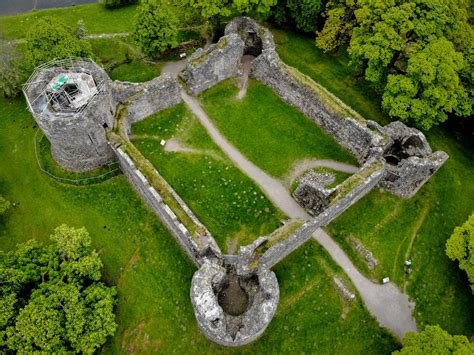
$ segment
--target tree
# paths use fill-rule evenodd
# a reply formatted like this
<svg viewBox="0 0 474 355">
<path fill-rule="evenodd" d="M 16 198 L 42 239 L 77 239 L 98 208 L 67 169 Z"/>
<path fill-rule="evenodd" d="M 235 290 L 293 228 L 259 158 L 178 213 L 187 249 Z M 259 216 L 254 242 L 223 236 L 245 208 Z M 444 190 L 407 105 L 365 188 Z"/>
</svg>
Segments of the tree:
<svg viewBox="0 0 474 355">
<path fill-rule="evenodd" d="M 403 348 L 399 351 L 394 352 L 393 354 L 408 354 L 412 355 L 445 354 L 470 355 L 474 352 L 474 347 L 465 336 L 451 335 L 447 332 L 437 325 L 432 327 L 428 325 L 421 333 L 410 332 L 406 334 L 403 340 Z"/>
<path fill-rule="evenodd" d="M 355 0 L 332 0 L 327 3 L 325 12 L 326 20 L 323 29 L 319 32 L 317 32 L 316 43 L 317 46 L 327 52 L 333 52 L 339 49 L 343 45 L 348 43 L 355 23 L 354 13 L 355 5 Z"/>
<path fill-rule="evenodd" d="M 92 353 L 105 343 L 107 337 L 115 332 L 116 326 L 113 310 L 115 304 L 116 290 L 99 281 L 102 264 L 97 254 L 91 247 L 91 239 L 85 228 L 75 229 L 63 225 L 57 228 L 51 237 L 53 244 L 44 247 L 33 240 L 20 245 L 17 249 L 7 254 L 0 254 L 0 281 L 2 285 L 0 289 L 0 352 L 77 352 Z"/>
<path fill-rule="evenodd" d="M 177 47 L 178 43 L 177 36 L 178 34 L 177 21 L 174 15 L 170 12 L 166 6 L 162 6 L 154 2 L 144 2 L 139 5 L 133 35 L 136 42 L 144 54 L 152 58 L 156 58 L 167 49 Z"/>
<path fill-rule="evenodd" d="M 5 197 L 0 196 L 0 215 L 4 214 L 9 208 L 10 206 L 10 202 L 4 198 Z"/>
<path fill-rule="evenodd" d="M 440 38 L 431 42 L 422 50 L 410 57 L 407 69 L 405 74 L 389 75 L 383 96 L 383 107 L 391 116 L 400 118 L 404 121 L 411 121 L 416 125 L 426 130 L 436 124 L 446 121 L 449 113 L 455 112 L 458 116 L 468 116 L 472 110 L 472 102 L 470 102 L 469 95 L 461 80 L 461 72 L 465 65 L 462 53 L 456 52 L 453 43 L 444 38 Z"/>
<path fill-rule="evenodd" d="M 288 22 L 294 24 L 297 29 L 306 32 L 316 32 L 321 10 L 321 0 L 284 0 L 278 2 L 277 6 L 274 7 L 272 11 L 274 18 L 279 25 Z"/>
<path fill-rule="evenodd" d="M 84 40 L 78 39 L 75 35 L 73 30 L 59 21 L 53 18 L 45 17 L 38 20 L 27 35 L 26 53 L 25 58 L 30 66 L 33 67 L 55 58 L 62 59 L 73 56 L 82 57 L 88 57 L 92 56 L 92 52 L 90 44 Z"/>
<path fill-rule="evenodd" d="M 446 243 L 446 253 L 449 258 L 454 261 L 455 260 L 459 262 L 459 267 L 467 273 L 469 281 L 471 284 L 472 291 L 474 292 L 474 212 L 465 223 L 461 227 L 456 227 L 453 233 Z"/>
<path fill-rule="evenodd" d="M 351 57 L 351 63 L 370 82 L 383 93 L 383 108 L 393 117 L 408 121 L 422 128 L 427 129 L 446 120 L 450 114 L 465 117 L 472 115 L 473 97 L 472 65 L 474 56 L 472 48 L 474 33 L 468 22 L 465 0 L 345 0 L 334 0 L 328 3 L 327 18 L 324 28 L 318 35 L 316 42 L 319 47 L 326 51 L 335 51 L 350 38 L 348 52 Z"/>
<path fill-rule="evenodd" d="M 103 0 L 103 5 L 104 3 L 105 7 L 111 9 L 126 6 L 138 3 L 138 0 Z"/>
<path fill-rule="evenodd" d="M 21 56 L 12 43 L 7 43 L 1 40 L 0 41 L 0 46 L 3 50 L 0 53 L 0 94 L 8 98 L 12 98 L 19 95 L 21 93 L 22 85 L 26 80 L 27 75 L 23 66 L 22 56 Z"/>
<path fill-rule="evenodd" d="M 258 14 L 268 14 L 272 6 L 276 5 L 277 0 L 185 0 L 186 4 L 197 10 L 204 19 L 212 20 L 219 23 L 221 17 L 228 17 L 232 14 L 245 14 L 251 12 L 255 12 Z"/>
</svg>

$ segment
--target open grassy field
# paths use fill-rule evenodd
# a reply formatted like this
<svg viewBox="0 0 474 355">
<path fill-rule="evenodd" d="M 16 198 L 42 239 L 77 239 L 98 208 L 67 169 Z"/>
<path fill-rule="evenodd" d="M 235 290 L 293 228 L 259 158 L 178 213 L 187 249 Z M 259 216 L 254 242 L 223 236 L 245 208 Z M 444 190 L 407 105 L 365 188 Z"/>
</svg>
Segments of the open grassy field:
<svg viewBox="0 0 474 355">
<path fill-rule="evenodd" d="M 275 177 L 282 178 L 289 173 L 296 162 L 303 159 L 327 159 L 356 164 L 355 158 L 332 138 L 297 110 L 284 102 L 270 89 L 257 81 L 251 80 L 248 88 L 247 95 L 241 100 L 236 99 L 238 89 L 233 80 L 228 80 L 210 89 L 203 94 L 201 100 L 204 108 L 210 118 L 224 135 L 245 155 L 253 162 Z"/>
<path fill-rule="evenodd" d="M 37 19 L 47 17 L 51 17 L 56 18 L 74 28 L 79 20 L 83 20 L 88 33 L 92 34 L 97 33 L 107 33 L 130 32 L 133 28 L 136 5 L 132 5 L 112 10 L 106 8 L 101 4 L 97 3 L 64 8 L 49 9 L 11 16 L 6 16 L 0 17 L 0 27 L 2 30 L 4 39 L 8 40 L 15 39 L 25 38 L 27 33 L 29 32 Z"/>
<path fill-rule="evenodd" d="M 202 222 L 208 227 L 223 251 L 227 251 L 230 246 L 234 254 L 236 246 L 249 244 L 259 236 L 271 234 L 280 224 L 280 220 L 286 217 L 276 209 L 251 180 L 234 166 L 231 162 L 213 142 L 199 122 L 183 103 L 172 108 L 152 116 L 132 126 L 133 142 L 153 164 L 191 208 Z M 163 139 L 179 145 L 177 152 L 167 152 L 159 143 Z"/>
<path fill-rule="evenodd" d="M 474 304 L 465 274 L 458 269 L 456 264 L 448 259 L 444 252 L 444 245 L 455 227 L 465 221 L 474 209 L 474 163 L 472 159 L 474 152 L 458 141 L 441 126 L 425 133 L 434 150 L 443 150 L 451 156 L 444 166 L 412 199 L 403 200 L 386 193 L 373 191 L 330 225 L 328 230 L 352 257 L 354 261 L 367 275 L 377 278 L 388 276 L 409 293 L 417 305 L 415 315 L 420 324 L 439 324 L 450 332 L 472 336 L 474 332 Z M 356 81 L 348 68 L 348 58 L 344 53 L 337 56 L 324 54 L 315 47 L 312 39 L 287 31 L 274 30 L 278 44 L 277 49 L 282 59 L 323 85 L 364 116 L 383 124 L 388 122 L 388 118 L 380 111 L 379 99 L 363 81 Z M 375 271 L 369 271 L 362 260 L 348 241 L 350 234 L 360 239 L 381 263 Z M 403 261 L 411 258 L 413 262 L 413 274 L 404 276 Z"/>
<path fill-rule="evenodd" d="M 57 183 L 39 171 L 35 162 L 34 141 L 35 124 L 27 110 L 24 100 L 0 100 L 0 193 L 18 205 L 0 218 L 0 250 L 10 250 L 18 243 L 33 238 L 44 242 L 56 226 L 63 223 L 78 227 L 85 226 L 89 231 L 104 263 L 104 274 L 107 282 L 118 286 L 118 305 L 116 311 L 119 328 L 103 349 L 103 353 L 151 352 L 178 353 L 277 353 L 300 352 L 385 354 L 400 346 L 384 332 L 368 314 L 358 299 L 350 306 L 341 299 L 332 282 L 333 275 L 340 272 L 320 247 L 313 243 L 307 245 L 275 269 L 281 288 L 281 303 L 276 315 L 263 337 L 252 345 L 238 349 L 225 349 L 213 344 L 203 337 L 197 327 L 189 298 L 189 287 L 194 268 L 173 238 L 162 226 L 158 220 L 145 206 L 123 177 L 116 177 L 97 185 L 77 187 Z M 206 149 L 212 146 L 207 143 L 202 143 Z M 345 313 L 345 321 L 340 317 Z"/>
</svg>

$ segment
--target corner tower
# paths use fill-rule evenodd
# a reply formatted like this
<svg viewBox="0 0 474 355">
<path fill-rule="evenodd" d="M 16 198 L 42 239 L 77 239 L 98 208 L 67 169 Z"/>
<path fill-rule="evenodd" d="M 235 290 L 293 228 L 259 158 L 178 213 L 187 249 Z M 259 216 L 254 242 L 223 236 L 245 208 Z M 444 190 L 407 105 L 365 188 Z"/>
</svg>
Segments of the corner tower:
<svg viewBox="0 0 474 355">
<path fill-rule="evenodd" d="M 82 58 L 70 58 L 63 60 L 54 60 L 36 68 L 23 89 L 30 111 L 51 144 L 53 158 L 66 169 L 78 172 L 85 171 L 104 165 L 113 159 L 113 153 L 106 139 L 106 133 L 113 128 L 116 106 L 114 102 L 110 88 L 110 79 L 104 70 L 91 60 Z"/>
</svg>

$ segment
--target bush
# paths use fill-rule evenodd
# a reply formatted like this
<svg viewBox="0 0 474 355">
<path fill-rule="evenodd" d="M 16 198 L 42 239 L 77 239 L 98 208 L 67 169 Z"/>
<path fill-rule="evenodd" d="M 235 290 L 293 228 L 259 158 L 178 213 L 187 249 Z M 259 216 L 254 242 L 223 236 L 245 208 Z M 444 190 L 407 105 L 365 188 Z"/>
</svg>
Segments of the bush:
<svg viewBox="0 0 474 355">
<path fill-rule="evenodd" d="M 455 260 L 459 262 L 459 267 L 467 273 L 469 281 L 470 282 L 472 291 L 474 292 L 474 212 L 465 223 L 461 227 L 456 227 L 453 233 L 446 243 L 446 254 L 451 260 Z"/>
<path fill-rule="evenodd" d="M 408 332 L 403 340 L 403 348 L 399 351 L 394 352 L 393 354 L 408 354 L 412 355 L 439 354 L 447 354 L 470 355 L 474 353 L 474 347 L 465 336 L 451 335 L 438 326 L 427 326 L 421 333 Z"/>
<path fill-rule="evenodd" d="M 138 3 L 138 0 L 103 0 L 102 3 L 106 6 L 104 7 L 109 8 L 111 9 L 126 6 Z"/>
<path fill-rule="evenodd" d="M 2 50 L 0 57 L 0 94 L 8 98 L 12 98 L 17 96 L 21 93 L 22 85 L 26 80 L 27 73 L 23 67 L 23 59 L 12 44 L 8 44 L 0 43 Z"/>
</svg>

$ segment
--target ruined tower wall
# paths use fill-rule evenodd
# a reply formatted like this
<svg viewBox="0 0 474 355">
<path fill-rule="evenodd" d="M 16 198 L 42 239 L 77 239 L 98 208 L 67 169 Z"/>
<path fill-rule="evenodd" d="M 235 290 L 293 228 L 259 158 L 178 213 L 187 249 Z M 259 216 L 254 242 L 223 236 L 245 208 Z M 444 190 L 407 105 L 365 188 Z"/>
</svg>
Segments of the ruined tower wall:
<svg viewBox="0 0 474 355">
<path fill-rule="evenodd" d="M 152 80 L 141 84 L 122 82 L 113 82 L 113 95 L 116 102 L 126 105 L 128 109 L 128 121 L 132 124 L 148 117 L 160 111 L 181 103 L 181 88 L 177 80 L 168 74 L 164 74 Z"/>
<path fill-rule="evenodd" d="M 27 99 L 29 109 L 51 144 L 52 155 L 57 162 L 65 168 L 77 172 L 89 170 L 104 165 L 113 159 L 113 153 L 107 141 L 106 134 L 113 126 L 116 107 L 110 91 L 111 82 L 104 70 L 91 61 L 78 58 L 69 61 L 47 63 L 45 67 L 41 67 L 36 70 L 24 88 L 24 93 Z M 78 112 L 65 112 L 57 111 L 50 106 L 44 93 L 51 80 L 58 75 L 70 72 L 68 71 L 91 74 L 99 92 Z"/>
<path fill-rule="evenodd" d="M 220 82 L 235 75 L 240 67 L 240 62 L 244 52 L 244 43 L 238 34 L 233 33 L 222 37 L 218 43 L 212 45 L 206 49 L 198 49 L 189 59 L 186 67 L 180 75 L 181 79 L 185 82 L 188 89 L 193 95 L 197 95 Z"/>
</svg>

